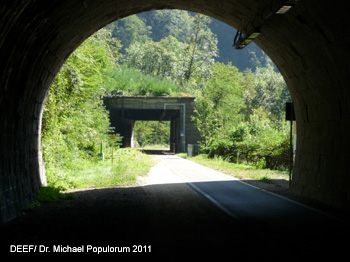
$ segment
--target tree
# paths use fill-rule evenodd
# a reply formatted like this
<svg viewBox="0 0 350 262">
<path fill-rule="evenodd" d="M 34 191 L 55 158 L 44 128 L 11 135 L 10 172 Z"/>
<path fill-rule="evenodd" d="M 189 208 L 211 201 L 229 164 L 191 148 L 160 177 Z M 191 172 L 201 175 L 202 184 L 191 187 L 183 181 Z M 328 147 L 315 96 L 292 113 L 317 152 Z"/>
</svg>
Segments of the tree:
<svg viewBox="0 0 350 262">
<path fill-rule="evenodd" d="M 133 67 L 139 69 L 142 73 L 155 76 L 162 78 L 169 79 L 176 79 L 176 76 L 181 75 L 179 72 L 179 54 L 183 48 L 183 44 L 179 42 L 176 38 L 170 36 L 163 39 L 159 42 L 154 42 L 149 40 L 145 43 L 136 42 L 127 48 L 125 57 L 124 61 L 129 67 Z"/>
<path fill-rule="evenodd" d="M 224 138 L 229 130 L 243 119 L 242 112 L 244 105 L 244 100 L 242 96 L 243 91 L 242 88 L 241 83 L 243 75 L 238 70 L 238 69 L 230 64 L 226 65 L 218 62 L 211 66 L 211 69 L 213 73 L 211 78 L 196 95 L 196 115 L 193 119 L 203 138 L 206 146 L 210 145 L 212 141 Z"/>
<path fill-rule="evenodd" d="M 148 145 L 169 145 L 170 141 L 170 123 L 169 121 L 165 122 L 153 121 L 137 121 L 136 120 L 134 129 L 136 141 L 138 142 L 141 147 Z"/>
<path fill-rule="evenodd" d="M 242 82 L 243 74 L 239 72 L 237 68 L 230 63 L 227 65 L 218 62 L 211 66 L 212 76 L 208 82 L 200 89 L 201 95 L 196 100 L 205 100 L 211 102 L 211 106 L 208 110 L 216 111 L 216 121 L 220 119 L 220 126 L 224 127 L 236 124 L 243 120 L 244 103 Z"/>
<path fill-rule="evenodd" d="M 182 84 L 189 81 L 191 78 L 195 78 L 195 81 L 208 80 L 211 73 L 211 66 L 214 62 L 214 57 L 217 56 L 217 40 L 215 36 L 210 30 L 208 26 L 210 22 L 210 18 L 202 15 L 195 15 L 191 36 L 190 34 L 184 44 L 172 36 L 168 36 L 158 42 L 149 40 L 144 43 L 138 42 L 133 43 L 126 50 L 124 61 L 129 67 L 134 67 L 141 70 L 143 73 L 174 80 Z"/>
<path fill-rule="evenodd" d="M 249 109 L 251 114 L 253 109 L 261 108 L 266 111 L 269 117 L 273 122 L 280 123 L 283 119 L 283 115 L 286 101 L 290 101 L 289 91 L 286 84 L 283 78 L 280 73 L 274 71 L 274 67 L 270 65 L 265 68 L 257 68 L 254 74 L 253 88 L 249 89 L 245 92 L 246 105 Z"/>
<path fill-rule="evenodd" d="M 132 44 L 136 42 L 144 43 L 148 40 L 150 40 L 151 31 L 152 27 L 146 25 L 144 21 L 142 21 L 137 15 L 134 15 L 118 20 L 106 27 L 112 31 L 112 37 L 119 40 L 122 44 L 121 53 L 125 54 L 125 49 L 129 47 Z"/>
<path fill-rule="evenodd" d="M 42 123 L 42 135 L 43 153 L 45 164 L 50 167 L 55 166 L 66 166 L 73 165 L 76 160 L 80 158 L 84 158 L 96 154 L 97 146 L 103 138 L 104 139 L 109 130 L 109 119 L 108 114 L 103 105 L 100 97 L 105 91 L 105 75 L 107 71 L 116 70 L 117 64 L 119 43 L 111 40 L 110 32 L 104 29 L 95 34 L 86 41 L 70 56 L 57 75 L 51 87 L 45 104 Z"/>
<path fill-rule="evenodd" d="M 230 63 L 226 64 L 221 63 L 217 62 L 211 68 L 212 72 L 212 76 L 206 85 L 206 91 L 208 95 L 210 100 L 214 102 L 215 107 L 221 107 L 229 105 L 230 108 L 235 108 L 238 113 L 242 105 L 242 95 L 243 91 L 241 85 L 241 80 L 243 76 L 238 70 L 238 69 Z"/>
<path fill-rule="evenodd" d="M 194 110 L 195 114 L 196 115 L 191 118 L 200 133 L 203 140 L 202 145 L 203 143 L 203 148 L 207 149 L 216 138 L 220 127 L 220 123 L 218 123 L 218 111 L 213 110 L 213 102 L 197 95 L 196 100 L 196 106 Z"/>
<path fill-rule="evenodd" d="M 199 79 L 208 79 L 211 73 L 210 66 L 215 62 L 214 57 L 218 56 L 217 39 L 210 29 L 209 26 L 211 19 L 208 17 L 200 14 L 196 14 L 194 18 L 194 24 L 193 31 L 191 35 L 186 44 L 187 44 L 182 56 L 183 72 L 183 80 L 189 81 L 191 77 L 195 76 Z"/>
<path fill-rule="evenodd" d="M 194 22 L 193 16 L 190 15 L 189 12 L 180 10 L 155 10 L 157 11 L 145 12 L 138 15 L 148 26 L 152 27 L 151 35 L 150 35 L 153 41 L 158 42 L 165 38 L 169 36 L 175 37 L 178 41 L 182 42 L 186 42 L 190 34 L 191 34 Z"/>
</svg>

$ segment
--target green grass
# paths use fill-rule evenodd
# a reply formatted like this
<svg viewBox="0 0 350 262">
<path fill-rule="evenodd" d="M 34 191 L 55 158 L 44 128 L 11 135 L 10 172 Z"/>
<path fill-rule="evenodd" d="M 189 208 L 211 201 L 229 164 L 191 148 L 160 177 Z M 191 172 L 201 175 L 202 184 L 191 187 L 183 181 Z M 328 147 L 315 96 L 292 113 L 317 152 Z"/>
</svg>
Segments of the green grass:
<svg viewBox="0 0 350 262">
<path fill-rule="evenodd" d="M 88 159 L 82 159 L 74 163 L 74 165 L 69 168 L 57 168 L 48 170 L 47 174 L 48 186 L 41 189 L 38 193 L 37 200 L 33 205 L 34 207 L 38 203 L 51 202 L 74 197 L 74 195 L 60 192 L 73 189 L 88 188 L 96 188 L 118 186 L 127 186 L 136 184 L 138 176 L 146 176 L 151 168 L 156 162 L 155 158 L 142 153 L 135 149 L 119 149 L 114 152 L 113 165 L 110 157 L 104 160 Z"/>
<path fill-rule="evenodd" d="M 200 155 L 193 157 L 189 157 L 185 154 L 178 154 L 178 156 L 182 157 L 208 167 L 239 179 L 253 179 L 258 180 L 265 183 L 273 183 L 273 180 L 280 179 L 288 181 L 289 179 L 288 172 L 271 170 L 267 169 L 258 169 L 255 167 L 243 164 L 237 164 L 228 162 L 220 158 L 214 158 L 210 159 L 205 155 Z"/>
<path fill-rule="evenodd" d="M 138 176 L 146 176 L 153 165 L 155 160 L 151 157 L 133 149 L 119 149 L 114 153 L 113 164 L 111 159 L 102 160 L 96 163 L 92 163 L 83 169 L 71 174 L 71 177 L 76 188 L 98 187 L 121 186 L 126 186 L 135 184 Z"/>
<path fill-rule="evenodd" d="M 146 145 L 138 149 L 147 150 L 169 150 L 170 148 L 170 146 L 166 144 L 149 144 L 151 145 Z"/>
<path fill-rule="evenodd" d="M 37 195 L 37 199 L 35 199 L 41 203 L 49 202 L 53 202 L 64 199 L 73 199 L 75 198 L 74 194 L 65 194 L 61 193 L 59 189 L 57 188 L 52 187 L 48 186 L 49 187 L 42 187 L 39 191 Z"/>
<path fill-rule="evenodd" d="M 124 94 L 122 95 L 135 95 L 158 96 L 166 96 L 174 94 L 172 93 L 177 93 L 180 87 L 170 80 L 166 80 L 150 75 L 146 75 L 142 73 L 138 70 L 134 68 L 130 68 L 126 66 L 121 66 L 109 76 L 114 80 L 107 87 L 110 91 L 114 91 L 118 90 Z"/>
</svg>

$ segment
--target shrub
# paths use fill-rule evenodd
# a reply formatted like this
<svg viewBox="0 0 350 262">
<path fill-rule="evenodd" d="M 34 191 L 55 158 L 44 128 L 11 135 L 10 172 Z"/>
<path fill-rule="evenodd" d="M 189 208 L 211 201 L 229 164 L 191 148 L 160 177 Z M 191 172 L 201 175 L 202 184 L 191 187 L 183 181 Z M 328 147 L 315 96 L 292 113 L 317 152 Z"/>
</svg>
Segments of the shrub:
<svg viewBox="0 0 350 262">
<path fill-rule="evenodd" d="M 275 128 L 269 120 L 265 119 L 261 119 L 254 114 L 248 122 L 241 122 L 237 127 L 225 132 L 227 133 L 226 138 L 213 140 L 207 147 L 207 153 L 209 157 L 219 156 L 231 162 L 237 162 L 237 157 L 239 154 L 239 160 L 252 164 L 258 168 L 267 168 L 272 169 L 287 168 L 289 164 L 289 160 L 288 156 L 289 152 L 289 138 L 287 125 L 282 125 L 279 129 Z"/>
</svg>

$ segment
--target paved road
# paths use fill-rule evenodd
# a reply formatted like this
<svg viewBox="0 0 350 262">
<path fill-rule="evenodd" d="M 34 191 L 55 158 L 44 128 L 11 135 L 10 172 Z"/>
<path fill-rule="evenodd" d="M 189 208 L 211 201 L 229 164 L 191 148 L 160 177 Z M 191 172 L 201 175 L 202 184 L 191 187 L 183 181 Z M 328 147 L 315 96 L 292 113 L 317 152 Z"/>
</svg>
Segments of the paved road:
<svg viewBox="0 0 350 262">
<path fill-rule="evenodd" d="M 349 230 L 345 223 L 329 215 L 310 207 L 275 194 L 254 187 L 229 176 L 198 164 L 172 155 L 157 155 L 161 162 L 153 168 L 148 179 L 148 184 L 188 183 L 196 191 L 204 196 L 218 208 L 231 218 L 234 223 L 239 223 L 244 231 L 244 235 L 251 235 L 252 239 L 247 245 L 255 245 L 260 246 L 259 250 L 266 250 L 280 247 L 275 253 L 295 259 L 308 257 L 313 258 L 320 257 L 325 258 L 329 256 L 334 259 L 347 251 L 349 240 Z"/>
<path fill-rule="evenodd" d="M 54 252 L 54 246 L 85 247 L 84 253 L 75 253 L 80 262 L 83 255 L 104 260 L 103 255 L 111 256 L 111 261 L 121 261 L 143 259 L 154 257 L 159 259 L 152 261 L 167 261 L 175 258 L 190 260 L 189 255 L 196 256 L 196 261 L 204 256 L 217 261 L 302 261 L 306 260 L 315 261 L 321 257 L 325 261 L 342 261 L 341 256 L 348 251 L 349 235 L 343 223 L 321 213 L 297 203 L 250 186 L 223 174 L 184 159 L 169 155 L 161 155 L 159 163 L 144 180 L 140 186 L 104 188 L 100 189 L 93 188 L 76 191 L 76 199 L 43 204 L 29 211 L 4 226 L 0 226 L 0 255 L 9 254 L 8 260 L 17 260 L 17 256 L 22 254 L 27 261 L 29 255 L 44 256 L 75 255 L 71 253 Z M 92 252 L 87 252 L 88 245 L 96 247 L 132 247 L 137 244 L 143 252 L 137 253 L 125 253 L 107 252 L 98 255 Z M 10 253 L 10 246 L 24 244 L 45 246 L 51 253 Z M 152 253 L 148 252 L 148 245 L 152 247 Z"/>
</svg>

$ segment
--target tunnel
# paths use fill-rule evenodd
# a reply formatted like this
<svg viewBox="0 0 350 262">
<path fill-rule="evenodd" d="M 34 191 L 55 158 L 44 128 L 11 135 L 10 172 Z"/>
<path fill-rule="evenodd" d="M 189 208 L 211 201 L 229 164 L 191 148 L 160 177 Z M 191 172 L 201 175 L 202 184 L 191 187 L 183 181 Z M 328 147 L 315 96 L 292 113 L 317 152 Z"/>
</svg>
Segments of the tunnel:
<svg viewBox="0 0 350 262">
<path fill-rule="evenodd" d="M 350 211 L 350 173 L 348 167 L 350 156 L 349 146 L 350 132 L 350 90 L 348 82 L 349 66 L 348 44 L 350 40 L 348 14 L 349 3 L 343 1 L 342 4 L 324 0 L 296 0 L 292 1 L 270 0 L 220 0 L 216 1 L 202 0 L 58 0 L 3 0 L 0 7 L 0 188 L 0 222 L 5 223 L 15 217 L 34 200 L 38 189 L 46 183 L 44 165 L 42 159 L 40 129 L 44 102 L 53 79 L 70 54 L 85 40 L 99 29 L 114 21 L 139 12 L 160 9 L 175 9 L 188 10 L 204 14 L 220 20 L 244 33 L 242 35 L 254 38 L 255 43 L 272 59 L 287 83 L 294 105 L 297 122 L 298 139 L 291 190 L 302 197 L 310 199 L 338 209 Z"/>
<path fill-rule="evenodd" d="M 114 131 L 113 132 L 120 134 L 122 139 L 121 144 L 122 147 L 134 147 L 134 127 L 135 121 L 157 121 L 161 122 L 166 121 L 170 122 L 170 133 L 169 144 L 170 152 L 175 153 L 185 153 L 188 146 L 191 145 L 191 146 L 199 144 L 201 140 L 201 136 L 192 119 L 195 114 L 195 97 L 177 97 L 173 96 L 169 97 L 161 96 L 156 97 L 138 96 L 105 96 L 103 99 L 104 106 L 109 111 L 110 124 Z"/>
</svg>

